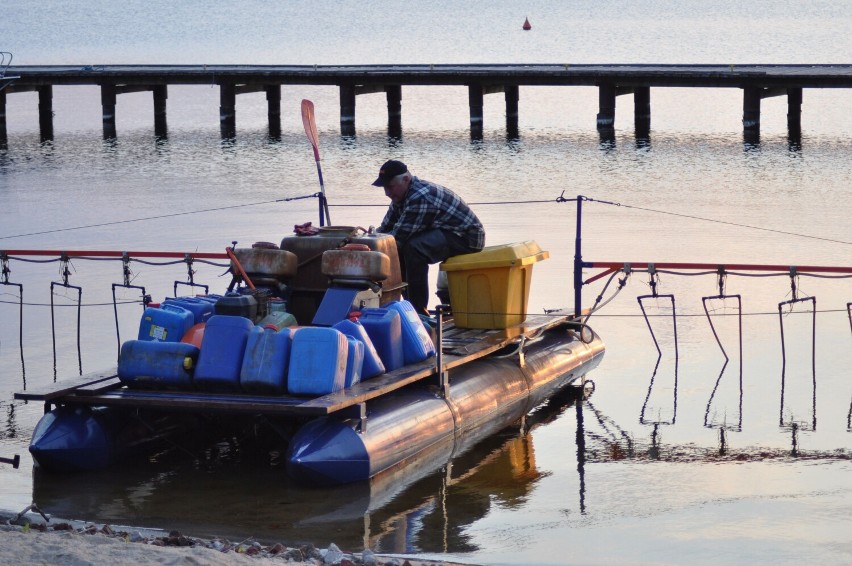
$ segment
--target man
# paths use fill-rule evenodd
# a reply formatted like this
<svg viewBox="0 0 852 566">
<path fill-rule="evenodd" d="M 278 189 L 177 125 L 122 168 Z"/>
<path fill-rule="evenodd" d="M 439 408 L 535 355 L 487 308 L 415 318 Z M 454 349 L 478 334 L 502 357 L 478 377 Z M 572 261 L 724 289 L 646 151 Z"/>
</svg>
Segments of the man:
<svg viewBox="0 0 852 566">
<path fill-rule="evenodd" d="M 449 189 L 413 176 L 403 162 L 391 160 L 383 164 L 373 185 L 383 187 L 386 194 L 392 201 L 382 222 L 376 231 L 393 235 L 396 239 L 403 274 L 408 285 L 408 299 L 419 313 L 428 313 L 427 308 L 429 296 L 428 279 L 429 265 L 443 261 L 453 256 L 481 251 L 484 245 L 485 235 L 481 222 L 464 201 Z"/>
</svg>

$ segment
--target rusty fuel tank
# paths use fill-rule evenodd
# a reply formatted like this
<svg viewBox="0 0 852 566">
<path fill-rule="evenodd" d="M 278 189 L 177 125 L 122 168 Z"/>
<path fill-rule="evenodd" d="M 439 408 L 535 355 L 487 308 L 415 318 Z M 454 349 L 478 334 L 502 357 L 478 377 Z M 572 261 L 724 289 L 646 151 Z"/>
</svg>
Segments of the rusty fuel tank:
<svg viewBox="0 0 852 566">
<path fill-rule="evenodd" d="M 300 324 L 310 324 L 329 284 L 329 276 L 322 271 L 323 253 L 329 250 L 337 250 L 348 244 L 364 244 L 372 251 L 380 252 L 388 257 L 389 269 L 386 278 L 377 282 L 381 284 L 381 304 L 401 300 L 404 286 L 399 266 L 399 260 L 395 238 L 387 234 L 366 234 L 358 235 L 354 232 L 338 231 L 328 231 L 312 236 L 285 236 L 281 242 L 281 249 L 291 252 L 299 259 L 295 275 L 288 281 L 289 293 L 288 311 L 295 315 Z"/>
</svg>

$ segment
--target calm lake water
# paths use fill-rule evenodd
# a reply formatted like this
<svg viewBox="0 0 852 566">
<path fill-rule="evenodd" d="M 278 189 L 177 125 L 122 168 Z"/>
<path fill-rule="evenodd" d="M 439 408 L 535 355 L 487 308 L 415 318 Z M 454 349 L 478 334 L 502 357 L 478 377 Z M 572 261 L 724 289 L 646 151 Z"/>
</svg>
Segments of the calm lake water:
<svg viewBox="0 0 852 566">
<path fill-rule="evenodd" d="M 34 472 L 26 447 L 43 406 L 13 401 L 12 393 L 114 365 L 117 346 L 110 285 L 122 281 L 120 263 L 75 260 L 70 282 L 84 288 L 79 360 L 75 308 L 57 308 L 56 366 L 52 354 L 49 281 L 60 281 L 59 265 L 11 261 L 9 280 L 24 284 L 23 340 L 19 339 L 17 289 L 0 285 L 0 456 L 22 455 L 21 469 L 0 466 L 0 508 L 18 511 L 33 501 L 57 516 L 226 536 L 410 553 L 482 564 L 852 562 L 852 416 L 852 279 L 799 277 L 795 296 L 816 296 L 816 327 L 810 311 L 778 314 L 778 303 L 793 299 L 790 277 L 727 277 L 725 292 L 742 296 L 742 355 L 732 300 L 711 302 L 713 327 L 704 312 L 701 298 L 719 293 L 717 277 L 661 274 L 656 291 L 676 297 L 676 337 L 669 298 L 643 300 L 647 324 L 636 297 L 652 293 L 647 273 L 634 273 L 622 291 L 589 321 L 608 345 L 604 362 L 589 375 L 597 389 L 579 408 L 569 399 L 553 399 L 526 422 L 455 455 L 447 445 L 393 476 L 338 490 L 306 490 L 288 482 L 276 453 L 252 454 L 246 445 L 225 443 L 191 455 L 177 448 L 147 462 L 86 476 L 46 477 Z M 7 96 L 8 148 L 0 150 L 0 249 L 222 250 L 232 242 L 278 241 L 300 223 L 317 220 L 314 199 L 274 202 L 317 192 L 316 166 L 302 127 L 298 103 L 305 97 L 315 102 L 323 170 L 334 223 L 368 227 L 380 221 L 386 198 L 369 184 L 386 158 L 403 159 L 418 176 L 450 186 L 476 207 L 492 244 L 535 239 L 552 257 L 535 267 L 529 311 L 570 306 L 576 205 L 554 200 L 580 194 L 603 202 L 584 203 L 583 254 L 588 261 L 741 263 L 852 266 L 852 93 L 846 90 L 804 90 L 801 142 L 791 144 L 786 131 L 786 99 L 764 99 L 760 143 L 742 141 L 742 91 L 721 89 L 653 89 L 651 139 L 636 140 L 630 98 L 618 99 L 615 141 L 603 143 L 595 129 L 597 90 L 582 88 L 521 88 L 519 138 L 506 139 L 503 97 L 486 97 L 484 139 L 470 140 L 466 89 L 460 86 L 403 88 L 402 138 L 388 138 L 384 96 L 359 96 L 356 137 L 341 138 L 336 88 L 295 86 L 282 88 L 282 136 L 269 140 L 263 93 L 238 97 L 236 139 L 219 138 L 217 87 L 170 87 L 167 140 L 154 139 L 150 93 L 121 95 L 117 107 L 117 140 L 102 141 L 100 91 L 89 87 L 55 87 L 55 140 L 40 144 L 36 98 L 31 92 Z M 420 63 L 849 63 L 852 7 L 848 2 L 526 2 L 453 3 L 305 2 L 129 2 L 117 11 L 112 2 L 20 2 L 3 9 L 0 45 L 20 64 L 200 63 L 293 64 Z M 133 281 L 161 300 L 186 276 L 186 268 L 133 264 Z M 220 293 L 228 284 L 221 267 L 199 264 L 195 278 Z M 119 309 L 122 337 L 134 334 L 140 306 L 128 303 Z M 586 307 L 603 291 L 603 279 L 583 291 Z M 73 302 L 64 292 L 55 303 Z M 534 28 L 520 30 L 526 16 Z"/>
</svg>

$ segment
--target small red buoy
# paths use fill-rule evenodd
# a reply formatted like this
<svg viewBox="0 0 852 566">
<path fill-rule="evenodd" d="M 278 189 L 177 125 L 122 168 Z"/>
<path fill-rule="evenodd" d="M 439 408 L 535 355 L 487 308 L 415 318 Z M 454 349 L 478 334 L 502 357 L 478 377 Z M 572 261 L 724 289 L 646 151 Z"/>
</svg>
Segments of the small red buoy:
<svg viewBox="0 0 852 566">
<path fill-rule="evenodd" d="M 531 30 L 531 25 L 528 19 L 529 18 L 525 18 L 525 21 L 522 27 L 523 27 L 523 30 L 527 31 Z"/>
</svg>

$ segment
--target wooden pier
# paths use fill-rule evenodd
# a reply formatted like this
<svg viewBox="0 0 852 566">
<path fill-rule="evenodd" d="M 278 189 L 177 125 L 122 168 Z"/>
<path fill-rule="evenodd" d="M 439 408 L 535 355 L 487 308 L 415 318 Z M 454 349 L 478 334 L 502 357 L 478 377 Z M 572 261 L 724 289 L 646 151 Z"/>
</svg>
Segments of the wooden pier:
<svg viewBox="0 0 852 566">
<path fill-rule="evenodd" d="M 803 90 L 811 88 L 852 88 L 852 65 L 648 65 L 478 64 L 474 65 L 292 65 L 270 66 L 248 65 L 85 65 L 16 66 L 6 69 L 6 75 L 15 79 L 0 79 L 0 143 L 7 143 L 6 104 L 8 94 L 37 91 L 39 101 L 39 122 L 42 140 L 53 139 L 53 87 L 59 85 L 100 85 L 104 138 L 116 138 L 116 97 L 123 93 L 152 91 L 155 135 L 167 136 L 167 102 L 169 85 L 218 85 L 220 89 L 219 117 L 222 137 L 228 138 L 236 136 L 236 97 L 243 93 L 266 92 L 270 135 L 277 136 L 280 132 L 281 85 L 331 85 L 339 88 L 341 135 L 355 135 L 357 95 L 384 92 L 387 98 L 389 136 L 401 136 L 402 87 L 414 85 L 459 85 L 468 87 L 471 137 L 482 137 L 484 100 L 486 94 L 503 93 L 506 106 L 506 126 L 509 137 L 518 136 L 518 104 L 521 86 L 596 86 L 599 90 L 599 109 L 595 124 L 603 137 L 614 133 L 617 97 L 633 94 L 636 137 L 648 137 L 651 120 L 651 87 L 735 88 L 743 90 L 743 130 L 747 137 L 759 135 L 761 102 L 763 98 L 786 95 L 788 102 L 788 129 L 792 138 L 800 135 Z"/>
</svg>

